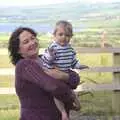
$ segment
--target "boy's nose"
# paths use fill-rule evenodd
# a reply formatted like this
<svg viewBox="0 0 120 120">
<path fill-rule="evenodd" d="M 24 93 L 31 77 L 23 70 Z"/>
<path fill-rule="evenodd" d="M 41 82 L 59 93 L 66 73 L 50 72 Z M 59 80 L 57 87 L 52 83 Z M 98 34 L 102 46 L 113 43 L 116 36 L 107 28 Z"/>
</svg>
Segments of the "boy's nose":
<svg viewBox="0 0 120 120">
<path fill-rule="evenodd" d="M 64 38 L 66 38 L 66 35 L 64 34 L 61 36 Z"/>
</svg>

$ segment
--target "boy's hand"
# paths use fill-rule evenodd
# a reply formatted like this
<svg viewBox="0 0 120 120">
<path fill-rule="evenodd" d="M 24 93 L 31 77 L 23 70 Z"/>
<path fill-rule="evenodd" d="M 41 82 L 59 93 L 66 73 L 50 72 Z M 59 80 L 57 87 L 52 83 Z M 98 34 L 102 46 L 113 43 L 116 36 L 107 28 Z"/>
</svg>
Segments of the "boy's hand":
<svg viewBox="0 0 120 120">
<path fill-rule="evenodd" d="M 54 60 L 55 58 L 55 50 L 52 48 L 48 48 L 48 51 L 50 55 Z"/>
<path fill-rule="evenodd" d="M 88 69 L 89 67 L 90 66 L 84 65 L 80 65 L 79 69 Z"/>
</svg>

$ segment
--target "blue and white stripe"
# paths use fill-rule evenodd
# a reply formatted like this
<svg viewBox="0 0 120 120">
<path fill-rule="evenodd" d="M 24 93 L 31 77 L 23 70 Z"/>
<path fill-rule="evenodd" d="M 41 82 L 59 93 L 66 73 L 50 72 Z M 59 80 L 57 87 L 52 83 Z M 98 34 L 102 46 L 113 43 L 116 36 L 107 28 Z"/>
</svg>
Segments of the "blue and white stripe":
<svg viewBox="0 0 120 120">
<path fill-rule="evenodd" d="M 65 46 L 61 46 L 55 42 L 53 42 L 49 47 L 48 49 L 53 49 L 55 53 L 55 59 L 53 59 L 52 64 L 52 66 L 51 65 L 51 61 L 48 56 L 50 55 L 43 54 L 44 57 L 42 57 L 44 60 L 44 66 L 48 68 L 49 69 L 53 67 L 51 66 L 59 67 L 57 68 L 61 69 L 59 70 L 66 71 L 71 68 L 75 68 L 74 67 L 78 62 L 75 57 L 76 57 L 76 54 L 74 50 L 69 44 Z M 47 53 L 49 53 L 48 51 Z"/>
</svg>

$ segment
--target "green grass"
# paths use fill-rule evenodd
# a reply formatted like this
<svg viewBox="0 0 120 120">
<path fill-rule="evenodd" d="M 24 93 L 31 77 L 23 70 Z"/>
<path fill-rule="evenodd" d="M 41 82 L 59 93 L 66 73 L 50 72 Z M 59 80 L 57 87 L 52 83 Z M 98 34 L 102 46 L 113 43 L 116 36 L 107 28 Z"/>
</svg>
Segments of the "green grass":
<svg viewBox="0 0 120 120">
<path fill-rule="evenodd" d="M 96 54 L 92 53 L 94 54 L 89 53 L 91 54 L 86 53 L 82 54 L 83 53 L 77 53 L 77 58 L 80 60 L 81 64 L 85 64 L 92 67 L 99 66 L 112 66 L 113 61 L 112 56 L 112 54 L 104 53 L 100 53 Z"/>
<path fill-rule="evenodd" d="M 112 115 L 114 113 L 112 109 L 112 93 L 110 90 L 109 92 L 107 91 L 97 92 L 93 91 L 93 96 L 91 96 L 91 94 L 86 95 L 82 95 L 80 98 L 82 109 L 81 108 L 81 113 L 84 114 L 89 115 L 87 114 L 92 115 L 108 115 L 106 114 Z"/>
<path fill-rule="evenodd" d="M 105 54 L 79 54 L 81 55 L 77 54 L 78 59 L 79 59 L 81 64 L 85 64 L 89 66 L 89 67 L 104 66 L 112 66 L 113 62 L 112 58 L 112 54 L 108 54 L 104 53 Z M 97 73 L 93 72 L 94 73 L 90 72 L 80 72 L 81 80 L 82 81 L 90 82 L 90 80 L 93 80 L 97 82 L 98 83 L 111 83 L 112 81 L 112 73 L 108 72 L 98 72 L 100 73 L 96 72 Z"/>
<path fill-rule="evenodd" d="M 15 109 L 9 109 L 7 110 L 0 110 L 0 120 L 18 120 L 19 118 L 19 110 L 17 109 L 13 110 Z"/>
<path fill-rule="evenodd" d="M 83 72 L 85 73 L 81 72 L 80 74 L 81 78 L 81 81 L 85 81 L 86 83 L 95 82 L 99 84 L 100 83 L 112 83 L 112 73 L 89 73 Z"/>
<path fill-rule="evenodd" d="M 114 115 L 114 113 L 112 109 L 112 93 L 110 90 L 109 92 L 107 91 L 97 92 L 93 91 L 91 96 L 91 94 L 89 94 L 80 96 L 80 101 L 82 108 L 80 112 L 77 112 L 77 114 L 85 115 L 87 116 L 91 115 L 96 116 L 110 116 Z M 18 120 L 20 112 L 19 106 L 19 102 L 17 97 L 15 96 L 17 95 L 0 95 L 0 120 Z"/>
<path fill-rule="evenodd" d="M 18 99 L 16 95 L 0 95 L 0 120 L 18 120 L 19 116 L 19 104 Z"/>
<path fill-rule="evenodd" d="M 5 110 L 6 109 L 18 109 L 19 108 L 19 104 L 18 99 L 16 95 L 1 95 L 0 93 L 0 108 Z"/>
</svg>

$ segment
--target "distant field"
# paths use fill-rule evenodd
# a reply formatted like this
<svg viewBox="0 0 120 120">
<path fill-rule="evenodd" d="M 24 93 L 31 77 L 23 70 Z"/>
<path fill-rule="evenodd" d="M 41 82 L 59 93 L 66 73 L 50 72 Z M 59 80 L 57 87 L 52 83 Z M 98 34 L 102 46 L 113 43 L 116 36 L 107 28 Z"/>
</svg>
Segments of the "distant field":
<svg viewBox="0 0 120 120">
<path fill-rule="evenodd" d="M 78 27 L 80 24 L 84 24 L 88 26 L 87 28 L 79 32 L 74 32 L 74 35 L 71 41 L 72 45 L 75 46 L 80 47 L 78 46 L 91 47 L 100 47 L 101 39 L 102 32 L 105 31 L 106 33 L 106 37 L 105 39 L 107 43 L 111 46 L 116 46 L 120 47 L 120 33 L 119 20 L 114 20 L 114 19 L 110 21 L 109 20 L 105 20 L 99 21 L 101 20 L 96 21 L 92 20 L 93 21 L 85 21 L 79 22 Z M 53 37 L 52 36 L 50 33 L 38 33 L 38 39 L 40 44 L 40 48 L 44 48 L 48 47 L 49 43 L 52 42 Z M 8 40 L 10 35 L 8 34 L 2 34 L 1 32 L 0 37 L 0 47 L 2 48 L 7 47 Z M 102 27 L 103 26 L 105 27 Z"/>
<path fill-rule="evenodd" d="M 9 34 L 5 33 L 1 34 L 3 33 L 0 33 L 0 41 L 8 41 L 9 37 Z"/>
</svg>

